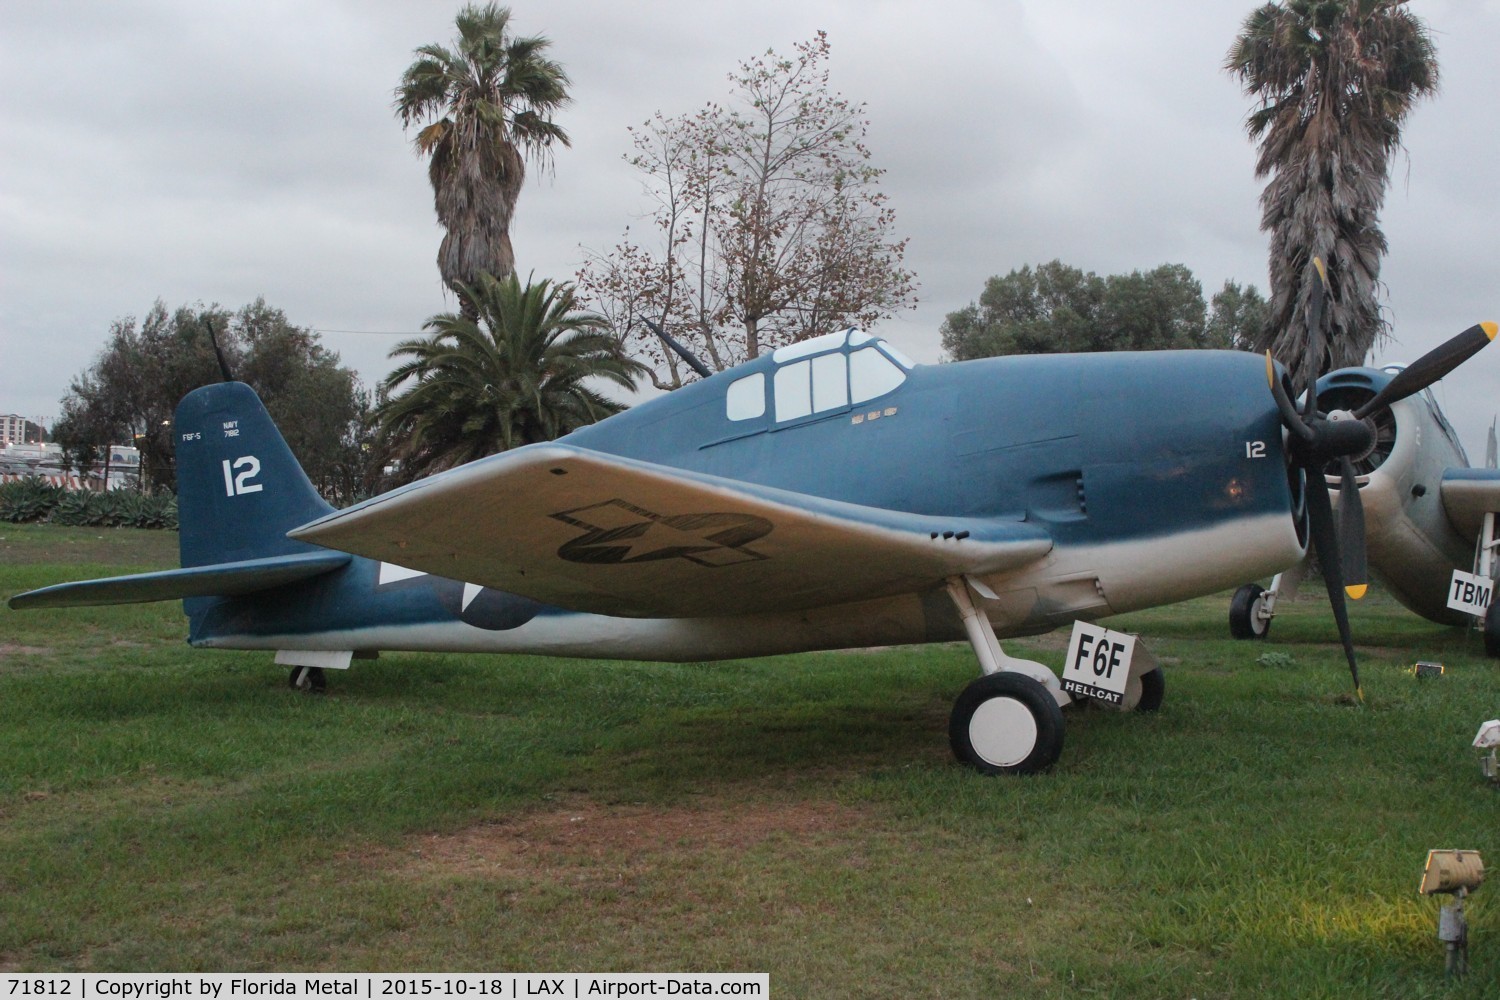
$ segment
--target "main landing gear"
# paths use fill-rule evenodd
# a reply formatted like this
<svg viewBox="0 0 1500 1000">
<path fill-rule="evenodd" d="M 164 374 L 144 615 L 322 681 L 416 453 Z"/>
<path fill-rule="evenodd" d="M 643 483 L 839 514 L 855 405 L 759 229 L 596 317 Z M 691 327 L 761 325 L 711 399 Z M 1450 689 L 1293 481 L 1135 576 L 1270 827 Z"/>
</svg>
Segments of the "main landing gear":
<svg viewBox="0 0 1500 1000">
<path fill-rule="evenodd" d="M 1232 597 L 1229 614 L 1230 631 L 1233 638 L 1244 640 L 1263 640 L 1268 634 L 1278 600 L 1295 600 L 1305 569 L 1305 564 L 1299 564 L 1291 569 L 1276 575 L 1267 589 L 1252 583 L 1240 587 Z"/>
<path fill-rule="evenodd" d="M 1257 584 L 1249 584 L 1241 587 L 1234 593 L 1229 610 L 1230 633 L 1234 639 L 1264 639 L 1268 633 L 1271 622 L 1271 613 L 1268 606 L 1274 601 L 1275 593 L 1267 591 Z"/>
<path fill-rule="evenodd" d="M 984 675 L 967 686 L 956 700 L 949 721 L 950 744 L 956 759 L 986 774 L 1031 774 L 1045 771 L 1055 764 L 1062 752 L 1065 726 L 1061 708 L 1073 700 L 1050 669 L 1039 663 L 1007 656 L 1000 647 L 990 623 L 976 603 L 976 597 L 994 597 L 982 583 L 971 579 L 955 577 L 948 580 L 948 591 L 961 616 Z M 1159 666 L 1128 681 L 1123 707 L 1145 712 L 1160 708 L 1166 686 Z"/>
<path fill-rule="evenodd" d="M 969 684 L 955 701 L 949 724 L 950 744 L 956 758 L 986 774 L 1031 774 L 1049 769 L 1061 755 L 1064 735 L 1064 721 L 1060 705 L 1044 684 L 1022 673 L 1004 671 L 985 675 Z"/>
</svg>

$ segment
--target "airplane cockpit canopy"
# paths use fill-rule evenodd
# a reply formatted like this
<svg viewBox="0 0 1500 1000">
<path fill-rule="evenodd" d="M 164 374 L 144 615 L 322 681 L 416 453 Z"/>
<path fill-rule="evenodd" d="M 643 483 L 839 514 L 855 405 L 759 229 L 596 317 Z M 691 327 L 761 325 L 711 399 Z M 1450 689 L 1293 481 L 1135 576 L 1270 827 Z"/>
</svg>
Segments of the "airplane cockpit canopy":
<svg viewBox="0 0 1500 1000">
<path fill-rule="evenodd" d="M 725 394 L 726 417 L 731 421 L 751 420 L 772 413 L 777 424 L 866 402 L 890 393 L 902 384 L 915 364 L 891 345 L 855 328 L 780 347 L 772 355 L 773 367 L 770 372 L 758 371 L 731 382 Z"/>
</svg>

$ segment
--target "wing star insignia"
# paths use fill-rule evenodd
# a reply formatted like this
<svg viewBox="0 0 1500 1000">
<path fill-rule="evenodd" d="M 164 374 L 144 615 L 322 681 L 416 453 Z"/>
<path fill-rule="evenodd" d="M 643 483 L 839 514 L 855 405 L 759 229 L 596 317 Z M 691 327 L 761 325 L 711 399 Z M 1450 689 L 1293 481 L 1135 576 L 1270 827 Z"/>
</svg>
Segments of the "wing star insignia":
<svg viewBox="0 0 1500 1000">
<path fill-rule="evenodd" d="M 717 568 L 769 558 L 746 546 L 772 532 L 774 524 L 759 516 L 727 512 L 661 515 L 618 498 L 596 504 L 555 513 L 549 517 L 584 530 L 584 534 L 562 545 L 556 554 L 569 562 L 604 565 L 625 564 L 680 558 L 705 567 Z"/>
</svg>

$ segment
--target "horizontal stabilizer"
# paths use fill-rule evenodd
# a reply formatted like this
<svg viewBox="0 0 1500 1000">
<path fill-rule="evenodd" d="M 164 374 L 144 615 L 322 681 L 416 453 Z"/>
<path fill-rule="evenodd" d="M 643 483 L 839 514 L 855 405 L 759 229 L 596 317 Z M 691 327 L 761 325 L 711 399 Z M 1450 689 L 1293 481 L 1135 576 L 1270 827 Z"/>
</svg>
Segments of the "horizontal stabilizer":
<svg viewBox="0 0 1500 1000">
<path fill-rule="evenodd" d="M 1451 468 L 1444 471 L 1441 487 L 1441 497 L 1448 520 L 1464 538 L 1477 538 L 1485 513 L 1500 513 L 1500 469 Z"/>
<path fill-rule="evenodd" d="M 352 556 L 339 552 L 310 552 L 305 553 L 61 584 L 16 595 L 7 604 L 14 610 L 137 603 L 200 597 L 225 597 L 243 595 L 328 573 L 347 564 Z"/>
<path fill-rule="evenodd" d="M 1042 528 L 1019 521 L 927 516 L 836 501 L 556 444 L 527 446 L 469 464 L 296 528 L 290 537 L 578 610 L 625 617 L 690 617 L 792 611 L 933 589 L 950 576 L 992 574 L 1016 569 L 1047 556 L 1053 541 Z"/>
</svg>

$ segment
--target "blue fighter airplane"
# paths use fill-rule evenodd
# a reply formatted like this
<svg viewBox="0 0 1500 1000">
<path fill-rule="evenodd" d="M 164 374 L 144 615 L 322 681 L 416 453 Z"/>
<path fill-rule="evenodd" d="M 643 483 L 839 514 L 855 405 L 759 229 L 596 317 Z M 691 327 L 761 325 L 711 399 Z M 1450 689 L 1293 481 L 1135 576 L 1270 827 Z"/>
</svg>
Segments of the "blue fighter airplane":
<svg viewBox="0 0 1500 1000">
<path fill-rule="evenodd" d="M 1369 419 L 1291 407 L 1284 375 L 1267 357 L 1211 351 L 1022 356 L 918 367 L 883 340 L 854 329 L 787 346 L 556 440 L 494 455 L 336 512 L 319 498 L 251 388 L 227 381 L 185 396 L 175 417 L 183 569 L 59 585 L 12 597 L 12 609 L 183 598 L 194 647 L 274 650 L 300 685 L 382 650 L 539 653 L 566 656 L 691 661 L 968 638 L 983 673 L 956 699 L 948 734 L 959 759 L 986 773 L 1028 773 L 1051 767 L 1064 745 L 1061 706 L 1073 700 L 1050 668 L 1005 654 L 999 640 L 1220 591 L 1299 562 L 1310 537 L 1321 551 L 1339 546 L 1320 470 L 1328 460 L 1363 451 L 1374 432 Z M 1420 390 L 1496 336 L 1489 324 L 1473 327 L 1391 382 L 1380 405 Z M 1160 668 L 1137 656 L 1121 708 L 1156 708 L 1164 694 Z M 1345 619 L 1340 630 L 1354 668 Z"/>
</svg>

